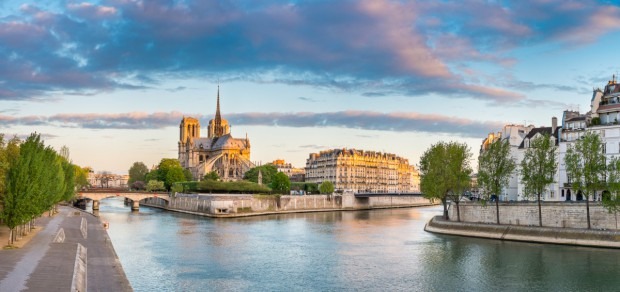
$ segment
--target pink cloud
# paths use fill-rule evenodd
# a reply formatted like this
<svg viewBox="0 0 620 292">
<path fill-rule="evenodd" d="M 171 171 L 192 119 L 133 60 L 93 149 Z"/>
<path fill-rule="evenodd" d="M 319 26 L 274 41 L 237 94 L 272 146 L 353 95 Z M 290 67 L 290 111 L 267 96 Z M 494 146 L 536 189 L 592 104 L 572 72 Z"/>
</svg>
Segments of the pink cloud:
<svg viewBox="0 0 620 292">
<path fill-rule="evenodd" d="M 593 13 L 587 16 L 587 20 L 581 25 L 565 31 L 559 34 L 558 38 L 574 43 L 590 43 L 595 41 L 603 35 L 613 31 L 620 31 L 620 9 L 616 6 L 604 6 L 599 8 Z"/>
<path fill-rule="evenodd" d="M 107 6 L 101 6 L 92 4 L 92 3 L 83 2 L 75 5 L 75 3 L 68 4 L 67 9 L 76 15 L 86 19 L 104 19 L 114 17 L 117 15 L 117 10 L 115 7 Z"/>
</svg>

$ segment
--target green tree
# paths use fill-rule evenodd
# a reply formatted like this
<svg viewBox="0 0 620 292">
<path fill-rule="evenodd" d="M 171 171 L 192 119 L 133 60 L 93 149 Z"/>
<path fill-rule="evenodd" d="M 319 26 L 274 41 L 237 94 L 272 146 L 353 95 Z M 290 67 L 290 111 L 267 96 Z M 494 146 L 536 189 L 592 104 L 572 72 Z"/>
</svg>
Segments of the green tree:
<svg viewBox="0 0 620 292">
<path fill-rule="evenodd" d="M 286 194 L 290 191 L 290 187 L 291 183 L 290 180 L 288 176 L 282 172 L 277 172 L 272 178 L 271 187 L 274 192 L 282 194 Z"/>
<path fill-rule="evenodd" d="M 522 161 L 520 174 L 524 185 L 524 195 L 527 197 L 536 196 L 538 204 L 539 218 L 539 226 L 542 226 L 542 218 L 541 195 L 550 184 L 553 183 L 557 167 L 557 157 L 555 144 L 548 134 L 537 137 L 531 140 L 529 146 L 526 150 Z"/>
<path fill-rule="evenodd" d="M 77 189 L 82 189 L 89 186 L 88 178 L 89 170 L 88 168 L 83 168 L 76 165 L 74 165 L 75 179 L 75 181 Z"/>
<path fill-rule="evenodd" d="M 160 177 L 160 173 L 158 169 L 153 169 L 146 174 L 145 178 L 145 182 L 148 182 L 152 180 L 159 180 Z"/>
<path fill-rule="evenodd" d="M 211 180 L 218 181 L 220 178 L 217 172 L 216 171 L 212 171 L 204 175 L 203 180 Z"/>
<path fill-rule="evenodd" d="M 183 169 L 179 167 L 178 168 L 174 167 L 176 168 L 170 168 L 167 172 L 166 177 L 164 183 L 167 190 L 170 190 L 173 184 L 177 182 L 181 182 L 185 181 L 185 176 L 183 172 Z"/>
<path fill-rule="evenodd" d="M 19 149 L 21 141 L 15 136 L 7 142 L 6 142 L 4 138 L 4 134 L 0 134 L 0 202 L 2 197 L 5 192 L 6 182 L 6 177 L 10 166 L 15 163 L 19 156 Z"/>
<path fill-rule="evenodd" d="M 171 190 L 170 189 L 173 183 L 178 182 L 185 181 L 185 175 L 182 167 L 179 161 L 176 159 L 163 158 L 160 162 L 157 168 L 157 174 L 158 176 L 156 180 L 163 181 L 167 190 Z"/>
<path fill-rule="evenodd" d="M 64 178 L 64 192 L 62 195 L 62 201 L 69 201 L 73 199 L 75 195 L 76 187 L 76 171 L 75 173 L 76 166 L 69 162 L 63 159 L 61 165 L 63 170 Z"/>
<path fill-rule="evenodd" d="M 147 184 L 146 186 L 146 190 L 151 192 L 165 190 L 165 185 L 163 181 L 154 180 L 150 180 Z"/>
<path fill-rule="evenodd" d="M 75 189 L 67 179 L 63 170 L 62 163 L 66 160 L 60 156 L 50 147 L 45 147 L 38 134 L 31 134 L 19 148 L 19 154 L 15 159 L 11 158 L 6 176 L 5 194 L 2 198 L 3 207 L 0 215 L 11 231 L 9 244 L 12 244 L 15 237 L 15 228 L 32 220 L 47 210 L 51 210 L 54 205 L 63 199 L 67 188 Z"/>
<path fill-rule="evenodd" d="M 146 176 L 149 171 L 146 165 L 142 162 L 134 162 L 132 166 L 130 168 L 128 172 L 129 174 L 128 184 L 131 185 L 133 182 L 138 181 L 144 181 L 146 178 Z"/>
<path fill-rule="evenodd" d="M 249 169 L 244 175 L 244 179 L 253 182 L 258 183 L 258 176 L 259 170 L 261 171 L 262 175 L 262 183 L 266 185 L 270 184 L 274 175 L 278 173 L 277 169 L 274 165 L 270 164 L 266 164 L 266 165 L 259 166 Z"/>
<path fill-rule="evenodd" d="M 602 200 L 603 205 L 610 213 L 614 213 L 616 220 L 616 229 L 618 229 L 617 213 L 620 211 L 620 158 L 614 156 L 610 161 L 607 167 L 607 189 L 609 193 L 604 193 Z"/>
<path fill-rule="evenodd" d="M 185 168 L 184 170 L 183 168 L 183 172 L 185 177 L 185 181 L 194 181 L 194 179 L 193 175 L 189 169 Z"/>
<path fill-rule="evenodd" d="M 499 196 L 503 189 L 508 183 L 511 175 L 516 167 L 516 163 L 510 156 L 510 146 L 509 141 L 500 139 L 495 141 L 488 146 L 490 147 L 480 154 L 478 160 L 479 164 L 478 179 L 478 183 L 481 189 L 483 197 L 488 201 L 493 195 L 497 196 L 495 200 L 497 224 L 500 224 L 499 213 Z"/>
<path fill-rule="evenodd" d="M 457 212 L 457 220 L 460 221 L 460 210 L 459 205 L 462 195 L 470 186 L 470 177 L 472 170 L 470 165 L 471 153 L 466 144 L 462 144 L 455 142 L 444 142 L 443 141 L 432 145 L 421 157 L 420 166 L 421 189 L 425 197 L 431 199 L 437 199 L 441 200 L 444 209 L 443 214 L 444 219 L 448 219 L 447 203 L 449 199 L 456 204 Z"/>
<path fill-rule="evenodd" d="M 330 181 L 324 180 L 319 186 L 319 190 L 321 194 L 332 194 L 334 191 L 334 186 L 332 182 Z"/>
<path fill-rule="evenodd" d="M 566 171 L 572 183 L 573 190 L 581 191 L 586 198 L 587 224 L 589 230 L 591 228 L 589 204 L 589 198 L 594 195 L 597 190 L 601 188 L 605 181 L 604 177 L 606 170 L 605 156 L 602 152 L 602 143 L 598 134 L 592 132 L 588 132 L 575 142 L 574 148 L 569 145 L 565 158 Z"/>
</svg>

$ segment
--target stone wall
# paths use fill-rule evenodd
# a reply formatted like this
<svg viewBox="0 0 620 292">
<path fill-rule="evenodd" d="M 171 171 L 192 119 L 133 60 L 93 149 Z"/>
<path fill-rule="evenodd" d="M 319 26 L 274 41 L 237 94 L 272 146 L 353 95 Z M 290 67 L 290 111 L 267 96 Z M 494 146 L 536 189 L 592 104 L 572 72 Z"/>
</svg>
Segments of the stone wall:
<svg viewBox="0 0 620 292">
<path fill-rule="evenodd" d="M 436 216 L 429 221 L 425 227 L 425 231 L 436 233 L 463 236 L 515 241 L 519 241 L 545 243 L 586 246 L 616 248 L 620 248 L 620 232 L 616 230 L 590 230 L 566 228 L 536 227 L 505 225 L 474 223 L 459 223 L 451 221 L 444 221 L 440 216 Z"/>
<path fill-rule="evenodd" d="M 587 228 L 586 202 L 542 202 L 542 223 L 544 227 L 583 228 Z M 527 226 L 539 226 L 539 217 L 538 206 L 536 202 L 509 202 L 499 204 L 500 224 Z M 494 203 L 489 203 L 485 206 L 477 202 L 464 202 L 459 204 L 460 208 L 460 218 L 462 222 L 485 223 L 496 224 L 496 208 Z M 602 206 L 600 202 L 590 202 L 590 215 L 591 225 L 593 229 L 618 229 L 618 223 L 616 214 L 610 213 Z M 457 221 L 456 203 L 449 206 L 449 216 L 451 221 Z"/>
<path fill-rule="evenodd" d="M 179 194 L 171 198 L 169 203 L 159 198 L 150 198 L 141 202 L 146 205 L 156 206 L 179 211 L 184 211 L 209 215 L 239 215 L 270 212 L 287 212 L 317 210 L 365 209 L 399 207 L 430 205 L 429 201 L 420 196 L 406 196 L 402 195 L 396 196 L 361 198 L 357 198 L 350 194 L 339 196 L 334 195 L 282 196 L 278 198 L 270 196 L 236 195 L 220 194 L 201 195 L 196 194 Z"/>
<path fill-rule="evenodd" d="M 394 195 L 396 196 L 382 197 L 369 197 L 368 203 L 370 207 L 390 207 L 394 206 L 413 205 L 430 204 L 429 200 L 421 196 L 414 196 Z"/>
</svg>

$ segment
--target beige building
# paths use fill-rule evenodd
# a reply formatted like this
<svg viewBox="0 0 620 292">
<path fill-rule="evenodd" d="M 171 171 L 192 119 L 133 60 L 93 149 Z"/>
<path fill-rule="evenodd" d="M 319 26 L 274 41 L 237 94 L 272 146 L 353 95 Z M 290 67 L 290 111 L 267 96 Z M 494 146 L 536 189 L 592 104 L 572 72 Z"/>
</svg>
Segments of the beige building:
<svg viewBox="0 0 620 292">
<path fill-rule="evenodd" d="M 326 180 L 331 181 L 337 191 L 351 190 L 357 192 L 397 193 L 402 192 L 419 192 L 419 173 L 413 166 L 409 164 L 408 160 L 393 154 L 351 149 L 334 149 L 310 154 L 306 164 L 306 174 L 305 181 L 319 184 Z"/>
<path fill-rule="evenodd" d="M 270 163 L 270 164 L 274 165 L 277 169 L 278 172 L 281 172 L 286 174 L 292 182 L 302 182 L 304 181 L 305 171 L 303 168 L 297 168 L 293 167 L 291 163 L 286 163 L 285 160 L 281 159 L 277 159 Z"/>
<path fill-rule="evenodd" d="M 195 179 L 200 179 L 206 174 L 212 171 L 216 171 L 222 180 L 227 181 L 241 180 L 245 172 L 254 166 L 250 159 L 250 142 L 246 135 L 246 139 L 237 139 L 232 137 L 230 133 L 230 126 L 227 120 L 222 118 L 220 112 L 220 102 L 219 87 L 218 87 L 216 111 L 215 118 L 210 120 L 208 124 L 208 137 L 200 137 L 201 124 L 197 119 L 190 117 L 184 117 L 180 124 L 180 139 L 178 143 L 178 155 L 181 165 L 185 168 L 190 170 Z"/>
</svg>

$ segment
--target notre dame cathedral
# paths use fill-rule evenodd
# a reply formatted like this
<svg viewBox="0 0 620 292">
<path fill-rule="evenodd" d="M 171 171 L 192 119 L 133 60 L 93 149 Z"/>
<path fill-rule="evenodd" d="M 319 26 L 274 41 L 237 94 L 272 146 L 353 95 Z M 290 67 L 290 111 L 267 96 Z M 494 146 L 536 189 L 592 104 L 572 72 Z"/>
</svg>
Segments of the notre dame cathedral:
<svg viewBox="0 0 620 292">
<path fill-rule="evenodd" d="M 178 158 L 182 166 L 191 171 L 195 179 L 199 180 L 206 174 L 212 171 L 216 171 L 220 178 L 225 181 L 232 181 L 242 179 L 245 172 L 254 166 L 250 159 L 250 142 L 246 135 L 246 139 L 236 139 L 231 136 L 230 131 L 230 126 L 227 120 L 222 118 L 220 112 L 220 100 L 219 87 L 218 85 L 217 100 L 217 105 L 215 118 L 210 120 L 208 124 L 208 137 L 200 137 L 200 123 L 196 118 L 188 117 L 184 117 L 180 124 L 180 139 L 178 143 Z"/>
</svg>

